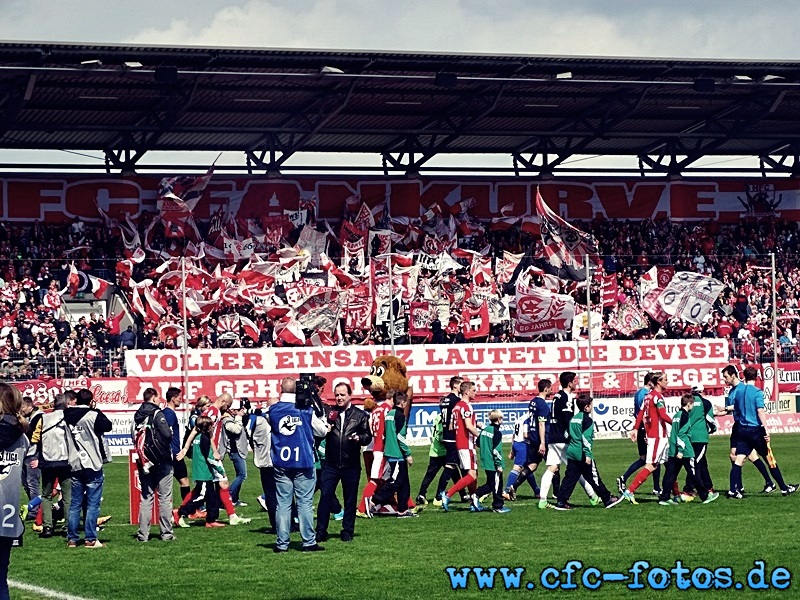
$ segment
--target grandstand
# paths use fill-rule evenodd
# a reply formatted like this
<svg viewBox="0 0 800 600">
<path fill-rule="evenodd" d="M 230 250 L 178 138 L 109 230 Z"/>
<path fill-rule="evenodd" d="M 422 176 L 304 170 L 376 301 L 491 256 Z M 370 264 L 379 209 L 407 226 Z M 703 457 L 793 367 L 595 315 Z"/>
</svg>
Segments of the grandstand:
<svg viewBox="0 0 800 600">
<path fill-rule="evenodd" d="M 68 166 L 42 162 L 5 166 L 18 171 L 2 177 L 3 223 L 0 227 L 3 327 L 0 331 L 1 376 L 16 380 L 126 377 L 125 349 L 158 350 L 340 346 L 398 347 L 413 344 L 509 344 L 586 339 L 614 341 L 725 339 L 730 347 L 720 361 L 793 364 L 800 352 L 797 169 L 793 138 L 800 129 L 792 97 L 797 65 L 779 62 L 529 57 L 0 43 L 0 79 L 16 110 L 6 114 L 3 148 L 101 150 L 107 158 L 102 178 L 66 172 Z M 549 207 L 598 241 L 590 284 L 556 277 L 544 259 L 536 197 L 540 193 Z M 701 321 L 660 314 L 646 306 L 645 286 L 663 290 L 680 271 L 712 276 L 724 286 Z M 574 304 L 574 327 L 521 332 L 514 288 L 522 275 L 528 284 Z M 376 152 L 385 162 L 378 175 L 307 175 L 289 159 L 305 152 Z M 175 150 L 241 152 L 243 165 L 221 164 L 206 175 L 178 176 L 210 165 L 149 165 L 143 158 Z M 468 176 L 425 165 L 432 157 L 458 154 L 508 153 L 513 165 L 492 173 L 475 165 Z M 638 173 L 609 171 L 591 178 L 564 163 L 572 156 L 598 153 L 639 158 Z M 758 156 L 762 169 L 709 179 L 695 162 L 706 155 Z M 691 117 L 670 107 L 700 100 L 703 106 Z M 33 168 L 62 172 L 41 177 L 23 171 Z M 587 312 L 598 326 L 586 331 Z M 769 275 L 774 255 L 777 277 Z M 356 164 L 350 172 L 370 172 Z"/>
</svg>

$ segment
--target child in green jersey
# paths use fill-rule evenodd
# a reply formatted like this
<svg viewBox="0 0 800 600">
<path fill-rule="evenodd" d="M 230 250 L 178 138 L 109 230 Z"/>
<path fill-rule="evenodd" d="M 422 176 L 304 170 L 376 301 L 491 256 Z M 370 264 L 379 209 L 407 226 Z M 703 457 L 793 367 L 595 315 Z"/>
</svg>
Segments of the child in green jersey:
<svg viewBox="0 0 800 600">
<path fill-rule="evenodd" d="M 709 492 L 704 485 L 698 483 L 696 478 L 695 457 L 691 436 L 691 423 L 690 414 L 694 406 L 694 396 L 690 394 L 684 394 L 681 399 L 681 408 L 673 420 L 669 440 L 668 460 L 659 501 L 659 505 L 668 505 L 680 503 L 681 499 L 678 493 L 676 482 L 681 467 L 685 468 L 687 476 L 687 482 L 695 488 L 701 500 L 705 503 L 712 502 L 718 498 L 719 494 L 715 492 Z M 675 493 L 675 498 L 670 499 L 670 493 Z"/>
<path fill-rule="evenodd" d="M 480 466 L 486 473 L 486 483 L 479 487 L 472 496 L 471 512 L 479 512 L 484 510 L 479 501 L 480 497 L 491 492 L 493 497 L 492 506 L 493 511 L 502 514 L 510 512 L 509 508 L 504 507 L 503 490 L 503 474 L 504 462 L 502 452 L 502 434 L 500 428 L 503 421 L 502 411 L 494 409 L 489 414 L 490 424 L 483 428 L 478 439 L 479 449 L 479 458 Z"/>
<path fill-rule="evenodd" d="M 612 496 L 602 481 L 595 463 L 592 449 L 594 428 L 591 416 L 593 405 L 593 400 L 587 393 L 580 393 L 576 401 L 578 412 L 574 415 L 569 424 L 569 440 L 566 451 L 567 465 L 566 473 L 557 497 L 556 510 L 571 510 L 568 501 L 575 486 L 582 475 L 602 501 L 606 508 L 610 508 L 618 504 L 624 498 Z"/>
</svg>

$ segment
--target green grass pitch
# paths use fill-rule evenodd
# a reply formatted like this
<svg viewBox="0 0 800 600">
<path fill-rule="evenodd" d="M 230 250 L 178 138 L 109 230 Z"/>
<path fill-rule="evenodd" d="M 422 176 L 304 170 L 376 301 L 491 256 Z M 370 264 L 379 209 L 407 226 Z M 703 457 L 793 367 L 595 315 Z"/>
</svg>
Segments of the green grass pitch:
<svg viewBox="0 0 800 600">
<path fill-rule="evenodd" d="M 203 527 L 176 530 L 177 542 L 161 542 L 155 534 L 147 545 L 135 542 L 136 527 L 128 524 L 127 466 L 121 457 L 106 467 L 106 483 L 102 513 L 114 516 L 99 538 L 109 546 L 103 550 L 67 549 L 65 538 L 41 539 L 28 527 L 23 548 L 13 550 L 9 577 L 13 580 L 98 600 L 197 598 L 253 599 L 258 598 L 353 598 L 416 598 L 421 599 L 541 596 L 558 593 L 577 598 L 714 598 L 734 590 L 680 591 L 673 582 L 666 590 L 629 590 L 626 583 L 608 581 L 592 592 L 581 586 L 581 569 L 577 574 L 577 590 L 555 592 L 542 588 L 540 574 L 548 567 L 562 568 L 572 559 L 608 572 L 624 572 L 638 560 L 669 570 L 680 560 L 688 569 L 731 567 L 734 582 L 744 583 L 755 561 L 765 560 L 767 576 L 779 565 L 800 577 L 800 493 L 784 498 L 777 492 L 762 496 L 763 481 L 751 465 L 744 466 L 744 479 L 748 497 L 743 501 L 720 500 L 705 506 L 696 501 L 671 508 L 657 505 L 648 481 L 638 495 L 640 506 L 624 503 L 611 510 L 591 506 L 579 488 L 572 497 L 578 509 L 567 513 L 537 510 L 530 488 L 525 484 L 509 514 L 473 513 L 456 500 L 448 514 L 430 504 L 419 518 L 400 520 L 393 518 L 357 519 L 355 543 L 345 544 L 333 536 L 322 553 L 300 554 L 298 534 L 293 534 L 292 552 L 273 555 L 274 536 L 263 533 L 268 521 L 254 499 L 260 491 L 257 471 L 251 463 L 241 498 L 250 504 L 239 512 L 254 519 L 250 525 L 207 530 Z M 519 589 L 505 590 L 500 572 L 494 576 L 494 588 L 479 590 L 475 576 L 470 573 L 466 589 L 452 590 L 447 567 L 524 567 Z M 614 480 L 635 457 L 635 445 L 625 440 L 601 440 L 596 443 L 597 464 L 606 484 L 614 491 Z M 800 435 L 774 436 L 773 449 L 789 484 L 800 482 Z M 718 490 L 728 490 L 728 439 L 714 438 L 709 450 L 712 477 Z M 789 598 L 799 589 L 794 580 L 788 590 L 740 590 L 736 597 Z M 427 447 L 414 448 L 415 465 L 410 469 L 414 496 L 427 463 Z M 12 598 L 35 599 L 46 597 L 12 588 Z M 338 525 L 332 521 L 330 534 L 338 534 Z M 646 584 L 647 572 L 639 579 Z"/>
</svg>

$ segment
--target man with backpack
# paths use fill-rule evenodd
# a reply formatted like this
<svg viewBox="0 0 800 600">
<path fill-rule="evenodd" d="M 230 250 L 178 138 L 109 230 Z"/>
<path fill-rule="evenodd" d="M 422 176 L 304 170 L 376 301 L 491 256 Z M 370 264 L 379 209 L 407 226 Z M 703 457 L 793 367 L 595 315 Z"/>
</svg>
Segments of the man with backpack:
<svg viewBox="0 0 800 600">
<path fill-rule="evenodd" d="M 158 391 L 148 387 L 143 393 L 143 402 L 134 416 L 133 427 L 134 446 L 138 455 L 137 461 L 141 492 L 139 519 L 138 541 L 147 543 L 150 533 L 150 525 L 154 494 L 158 493 L 160 535 L 162 540 L 171 541 L 175 539 L 173 532 L 172 501 L 172 484 L 173 470 L 171 445 L 173 434 L 163 412 L 159 407 L 160 396 Z"/>
</svg>

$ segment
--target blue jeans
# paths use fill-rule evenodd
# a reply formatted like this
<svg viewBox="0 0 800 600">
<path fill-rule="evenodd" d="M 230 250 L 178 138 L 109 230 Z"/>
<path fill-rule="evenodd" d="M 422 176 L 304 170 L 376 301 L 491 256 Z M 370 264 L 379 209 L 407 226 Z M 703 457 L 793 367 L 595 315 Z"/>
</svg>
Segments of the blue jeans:
<svg viewBox="0 0 800 600">
<path fill-rule="evenodd" d="M 275 467 L 275 475 L 277 499 L 276 515 L 277 547 L 284 550 L 289 547 L 291 525 L 292 499 L 296 497 L 301 537 L 304 546 L 313 546 L 316 542 L 313 509 L 313 496 L 315 491 L 316 475 L 314 468 L 302 469 L 284 469 Z"/>
<path fill-rule="evenodd" d="M 85 495 L 86 507 L 86 513 L 84 521 L 85 542 L 94 542 L 97 538 L 97 521 L 100 511 L 100 505 L 103 489 L 104 475 L 102 471 L 81 471 L 74 473 L 71 479 L 72 489 L 72 495 L 68 517 L 68 541 L 77 543 L 80 537 L 78 532 L 83 504 Z"/>
<path fill-rule="evenodd" d="M 245 459 L 238 454 L 230 454 L 230 458 L 234 466 L 236 477 L 230 485 L 229 491 L 230 493 L 232 502 L 237 503 L 239 500 L 239 494 L 243 483 L 247 478 L 247 464 Z"/>
</svg>

